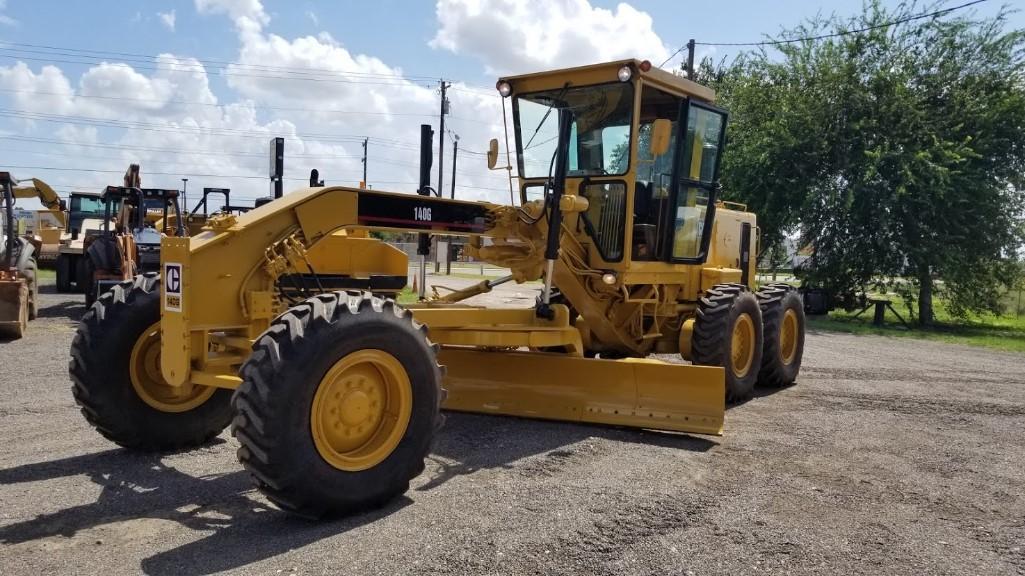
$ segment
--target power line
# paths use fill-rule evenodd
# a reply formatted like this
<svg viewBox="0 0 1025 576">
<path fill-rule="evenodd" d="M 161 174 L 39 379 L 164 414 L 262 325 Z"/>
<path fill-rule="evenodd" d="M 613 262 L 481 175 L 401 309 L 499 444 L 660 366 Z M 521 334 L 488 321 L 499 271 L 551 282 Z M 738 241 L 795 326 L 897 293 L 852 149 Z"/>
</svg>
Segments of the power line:
<svg viewBox="0 0 1025 576">
<path fill-rule="evenodd" d="M 15 47 L 8 49 L 37 54 L 51 54 L 96 59 L 101 59 L 109 57 L 146 63 L 160 63 L 163 55 L 157 55 L 125 52 L 105 51 L 82 48 L 54 46 L 4 41 L 0 41 L 2 45 Z M 187 57 L 199 64 L 209 64 L 216 68 L 222 68 L 228 66 L 264 71 L 277 72 L 294 72 L 305 73 L 322 72 L 330 74 L 341 74 L 353 76 L 358 76 L 401 79 L 410 81 L 425 80 L 433 81 L 438 76 L 434 75 L 408 75 L 350 71 L 328 68 L 277 66 L 258 64 L 247 64 L 218 59 Z M 181 66 L 195 66 L 188 62 L 175 64 Z M 178 56 L 168 54 L 177 60 Z"/>
<path fill-rule="evenodd" d="M 415 85 L 426 82 L 434 83 L 435 76 L 376 73 L 327 68 L 278 66 L 254 64 L 190 57 L 167 56 L 174 58 L 175 62 L 168 62 L 161 56 L 119 52 L 110 52 L 73 48 L 65 48 L 23 43 L 0 41 L 0 50 L 6 51 L 0 57 L 34 61 L 86 65 L 113 64 L 129 62 L 144 65 L 132 68 L 153 71 L 180 71 L 207 72 L 207 68 L 231 76 L 255 78 L 305 80 L 320 82 L 334 82 L 401 87 L 410 87 L 405 82 Z M 497 96 L 493 90 L 463 82 L 457 90 Z M 56 57 L 79 59 L 73 60 L 60 59 Z M 108 62 L 110 58 L 121 62 Z M 396 82 L 386 82 L 382 80 L 393 80 Z M 339 77 L 351 77 L 346 80 Z"/>
<path fill-rule="evenodd" d="M 711 46 L 771 46 L 821 40 L 855 34 L 923 19 L 940 16 L 989 1 L 990 0 L 975 0 L 948 8 L 937 10 L 927 13 L 909 16 L 884 23 L 865 27 L 857 29 L 800 38 L 777 40 L 770 40 L 755 42 L 695 42 L 694 45 Z M 685 49 L 688 45 L 683 45 L 661 64 L 660 68 Z"/>
<path fill-rule="evenodd" d="M 201 135 L 252 138 L 267 138 L 269 133 L 259 131 L 218 127 L 182 125 L 178 126 L 163 124 L 87 117 L 72 115 L 63 115 L 7 109 L 0 109 L 0 117 L 8 117 L 49 122 L 75 124 L 98 127 L 133 129 L 148 131 L 180 133 L 184 131 L 197 133 Z M 359 143 L 367 135 L 341 134 L 298 133 L 293 136 L 286 136 L 286 138 L 297 138 L 339 143 Z M 392 148 L 418 150 L 418 145 L 403 140 L 380 138 L 374 138 L 375 143 Z"/>
<path fill-rule="evenodd" d="M 76 99 L 80 98 L 117 101 L 151 102 L 163 105 L 174 104 L 193 106 L 222 107 L 227 105 L 221 103 L 178 100 L 165 100 L 153 98 L 139 98 L 71 93 L 53 92 L 20 89 L 0 88 L 0 92 L 52 96 L 61 96 Z M 266 110 L 349 115 L 370 115 L 424 117 L 434 118 L 435 114 L 425 113 L 397 112 L 351 111 L 333 109 L 296 107 L 287 107 L 251 104 L 253 108 Z M 492 123 L 470 118 L 458 117 L 459 120 L 488 125 Z"/>
</svg>

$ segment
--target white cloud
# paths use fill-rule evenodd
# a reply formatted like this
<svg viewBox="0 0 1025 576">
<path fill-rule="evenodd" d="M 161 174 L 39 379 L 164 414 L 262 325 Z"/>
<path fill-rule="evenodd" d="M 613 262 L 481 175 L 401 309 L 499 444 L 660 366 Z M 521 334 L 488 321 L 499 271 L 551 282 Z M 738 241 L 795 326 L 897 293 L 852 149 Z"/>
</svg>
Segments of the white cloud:
<svg viewBox="0 0 1025 576">
<path fill-rule="evenodd" d="M 438 0 L 436 9 L 439 26 L 438 32 L 430 43 L 432 47 L 480 59 L 490 73 L 519 73 L 627 58 L 648 59 L 658 64 L 671 53 L 653 29 L 651 16 L 621 2 L 614 11 L 592 6 L 588 0 Z"/>
<path fill-rule="evenodd" d="M 271 22 L 260 0 L 194 0 L 196 8 L 199 13 L 217 14 L 218 13 L 227 14 L 239 28 L 245 29 L 254 28 L 259 29 Z"/>
<path fill-rule="evenodd" d="M 0 0 L 0 25 L 13 26 L 17 26 L 21 23 L 19 21 L 2 12 L 6 12 L 7 6 L 6 0 Z"/>
<path fill-rule="evenodd" d="M 164 26 L 166 26 L 169 30 L 173 32 L 175 31 L 176 17 L 176 11 L 177 10 L 173 9 L 169 12 L 156 12 Z"/>
</svg>

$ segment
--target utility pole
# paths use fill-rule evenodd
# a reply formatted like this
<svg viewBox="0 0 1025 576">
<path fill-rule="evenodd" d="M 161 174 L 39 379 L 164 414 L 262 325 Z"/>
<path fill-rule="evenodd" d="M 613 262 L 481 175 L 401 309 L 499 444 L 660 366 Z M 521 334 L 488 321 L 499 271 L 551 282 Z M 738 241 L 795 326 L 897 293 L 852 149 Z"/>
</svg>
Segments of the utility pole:
<svg viewBox="0 0 1025 576">
<path fill-rule="evenodd" d="M 188 213 L 187 194 L 187 186 L 188 178 L 182 178 L 183 185 L 182 194 L 182 205 L 184 213 Z"/>
<path fill-rule="evenodd" d="M 456 171 L 459 135 L 452 133 L 453 145 L 452 172 L 450 198 L 454 200 L 456 177 Z M 446 262 L 446 275 L 451 274 L 451 262 L 454 252 L 454 245 L 453 238 L 450 238 L 448 245 L 448 252 Z"/>
<path fill-rule="evenodd" d="M 439 164 L 438 186 L 436 190 L 437 197 L 441 197 L 443 188 L 443 161 L 444 141 L 445 129 L 444 125 L 445 121 L 445 115 L 448 113 L 449 105 L 446 94 L 447 88 L 452 85 L 446 82 L 442 79 L 440 83 L 441 96 L 440 113 L 439 140 Z"/>
<path fill-rule="evenodd" d="M 690 39 L 687 44 L 688 53 L 686 67 L 687 76 L 688 80 L 694 81 L 695 78 L 694 73 L 694 68 L 695 48 L 696 44 L 694 39 Z"/>
<path fill-rule="evenodd" d="M 444 126 L 445 116 L 448 112 L 448 102 L 446 94 L 447 89 L 451 84 L 446 82 L 444 79 L 440 79 L 440 89 L 441 93 L 440 106 L 439 145 L 438 162 L 438 185 L 436 189 L 436 195 L 441 198 L 443 187 L 443 162 L 444 140 L 445 129 Z M 435 275 L 440 270 L 438 237 L 434 235 L 435 249 Z"/>
<path fill-rule="evenodd" d="M 368 142 L 368 138 L 365 137 L 362 145 L 363 149 L 362 163 L 363 167 L 363 186 L 367 188 L 367 156 Z"/>
</svg>

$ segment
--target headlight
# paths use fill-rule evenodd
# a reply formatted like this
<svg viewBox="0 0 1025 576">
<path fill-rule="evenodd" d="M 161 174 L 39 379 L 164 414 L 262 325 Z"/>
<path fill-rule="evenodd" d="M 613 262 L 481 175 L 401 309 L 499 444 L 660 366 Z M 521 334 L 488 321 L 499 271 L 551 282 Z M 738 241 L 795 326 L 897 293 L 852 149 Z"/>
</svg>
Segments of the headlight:
<svg viewBox="0 0 1025 576">
<path fill-rule="evenodd" d="M 615 284 L 617 280 L 617 276 L 613 273 L 610 272 L 603 274 L 602 279 L 604 283 L 611 286 Z"/>
<path fill-rule="evenodd" d="M 512 91 L 511 85 L 507 82 L 501 81 L 497 83 L 496 87 L 502 97 L 509 97 Z"/>
<path fill-rule="evenodd" d="M 632 76 L 632 69 L 628 66 L 624 66 L 619 69 L 617 74 L 618 78 L 621 82 L 626 82 L 630 80 Z"/>
</svg>

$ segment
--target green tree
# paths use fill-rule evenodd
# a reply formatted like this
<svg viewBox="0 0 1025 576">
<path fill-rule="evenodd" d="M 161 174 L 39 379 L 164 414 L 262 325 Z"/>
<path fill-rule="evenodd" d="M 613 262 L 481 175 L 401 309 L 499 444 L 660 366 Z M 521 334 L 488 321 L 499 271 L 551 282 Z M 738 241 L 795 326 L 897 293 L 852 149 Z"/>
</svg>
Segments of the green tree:
<svg viewBox="0 0 1025 576">
<path fill-rule="evenodd" d="M 1006 30 L 1006 9 L 986 20 L 957 12 L 886 26 L 890 22 L 941 9 L 945 4 L 903 3 L 891 12 L 873 0 L 854 20 L 815 20 L 781 35 L 781 39 L 845 33 L 835 37 L 780 45 L 776 48 L 743 54 L 729 66 L 717 69 L 704 62 L 701 73 L 719 92 L 721 101 L 731 112 L 731 126 L 722 175 L 727 194 L 750 205 L 759 215 L 765 245 L 777 245 L 788 235 L 799 234 L 803 244 L 814 248 L 805 279 L 841 294 L 851 294 L 885 278 L 898 278 L 890 284 L 916 304 L 920 323 L 933 322 L 933 296 L 942 289 L 954 314 L 999 310 L 1001 294 L 1016 281 L 1024 232 L 1025 202 L 1025 30 Z"/>
</svg>

